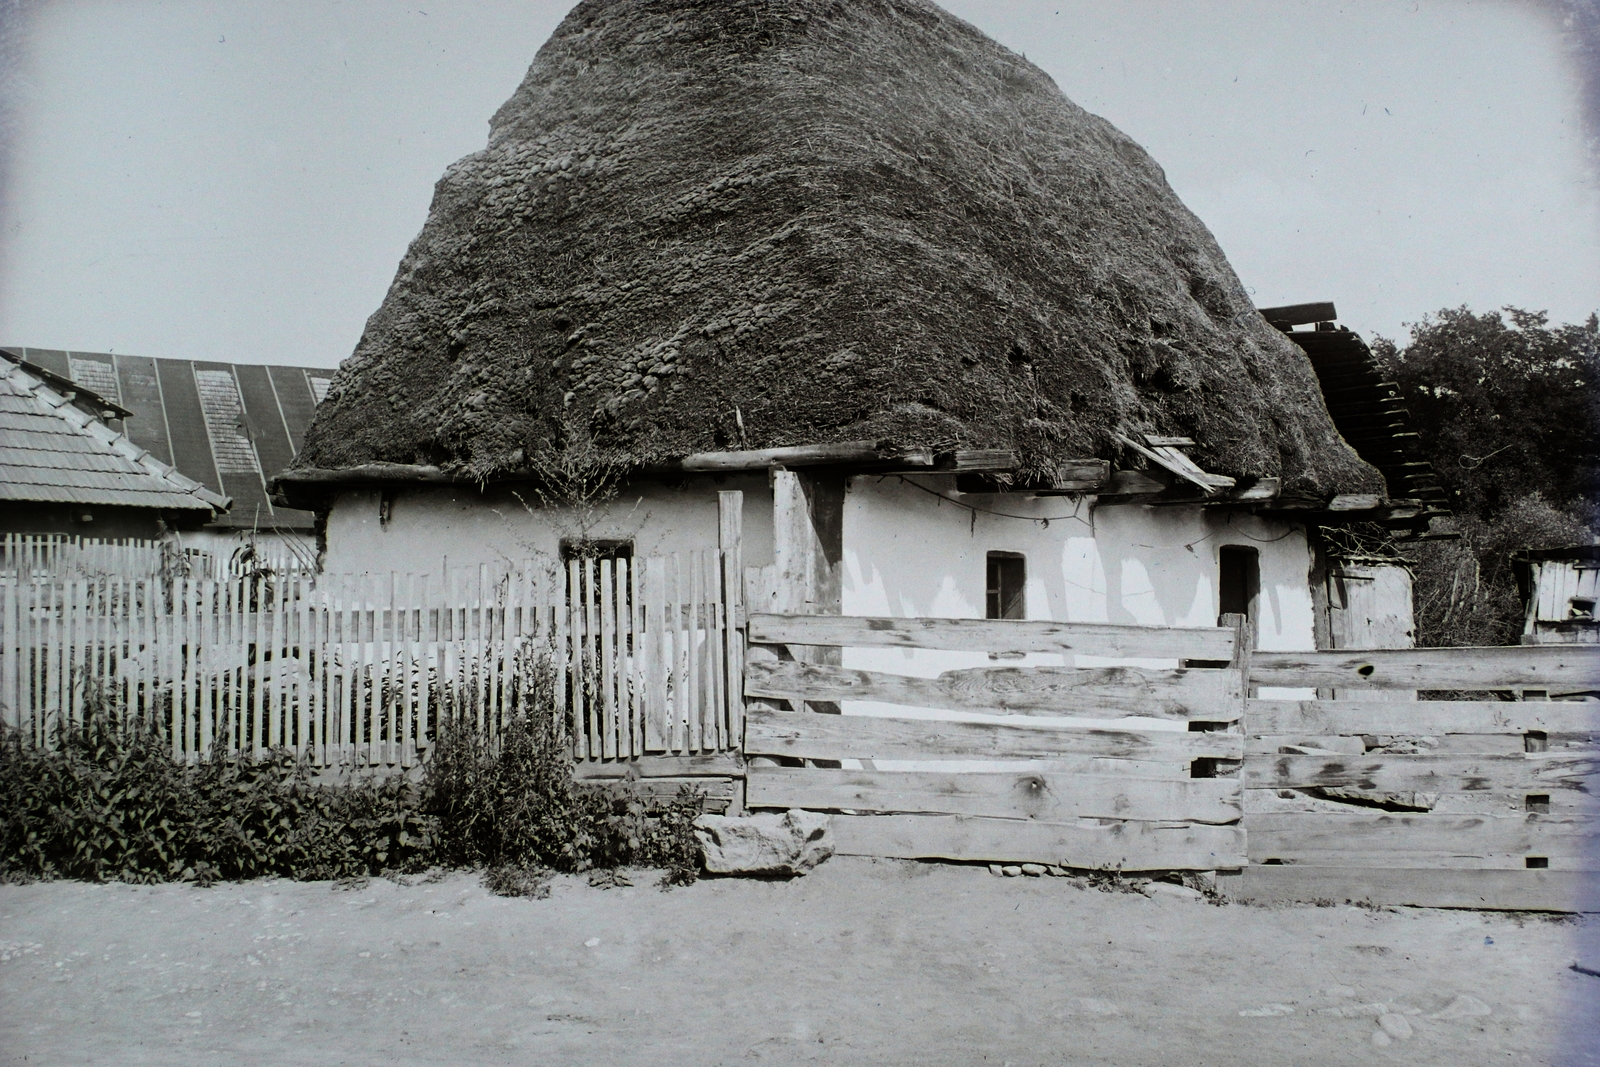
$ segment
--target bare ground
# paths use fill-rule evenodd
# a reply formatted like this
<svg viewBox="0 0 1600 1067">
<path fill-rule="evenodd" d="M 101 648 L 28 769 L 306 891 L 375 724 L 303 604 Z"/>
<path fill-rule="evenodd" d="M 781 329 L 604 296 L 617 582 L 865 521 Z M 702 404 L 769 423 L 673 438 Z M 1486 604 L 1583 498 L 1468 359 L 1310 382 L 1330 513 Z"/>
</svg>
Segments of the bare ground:
<svg viewBox="0 0 1600 1067">
<path fill-rule="evenodd" d="M 494 898 L 466 873 L 411 887 L 380 880 L 358 890 L 274 880 L 207 888 L 60 883 L 0 887 L 0 1061 L 9 1064 L 713 1064 L 750 1062 L 856 1064 L 1264 1064 L 1600 1064 L 1598 1029 L 1600 981 L 1568 967 L 1575 957 L 1592 966 L 1597 922 L 1416 909 L 1218 906 L 1077 888 L 1062 879 L 995 878 L 984 869 L 836 858 L 805 879 L 784 883 L 712 879 L 664 893 L 641 871 L 633 888 L 596 889 L 575 878 L 557 878 L 549 900 Z M 1376 1041 L 1379 1012 L 1400 1035 Z"/>
</svg>

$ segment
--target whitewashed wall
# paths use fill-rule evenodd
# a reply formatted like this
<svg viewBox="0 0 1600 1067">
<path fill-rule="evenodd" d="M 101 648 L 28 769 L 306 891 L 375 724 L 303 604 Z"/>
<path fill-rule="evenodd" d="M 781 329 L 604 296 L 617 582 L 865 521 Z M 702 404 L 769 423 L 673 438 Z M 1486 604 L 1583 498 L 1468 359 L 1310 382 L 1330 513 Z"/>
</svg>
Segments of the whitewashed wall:
<svg viewBox="0 0 1600 1067">
<path fill-rule="evenodd" d="M 979 512 L 941 501 L 929 488 L 949 495 L 952 479 L 854 478 L 845 502 L 843 614 L 983 618 L 987 552 L 1020 552 L 1027 560 L 1027 618 L 1176 627 L 1215 626 L 1218 614 L 1218 551 L 1227 544 L 1251 547 L 1260 551 L 1261 581 L 1258 647 L 1275 650 L 1314 649 L 1312 601 L 1309 588 L 1310 552 L 1303 528 L 1222 508 L 1120 505 L 1091 507 L 1087 500 L 971 495 L 958 498 Z"/>
<path fill-rule="evenodd" d="M 536 554 L 556 555 L 562 537 L 633 539 L 637 556 L 712 548 L 718 544 L 718 490 L 736 489 L 745 492 L 745 563 L 756 567 L 772 562 L 772 503 L 765 472 L 752 475 L 689 478 L 676 487 L 656 482 L 624 486 L 615 498 L 587 515 L 564 509 L 535 508 L 536 498 L 499 488 L 481 494 L 469 487 L 432 487 L 400 490 L 393 495 L 387 523 L 380 521 L 381 493 L 372 490 L 341 493 L 328 515 L 325 570 L 332 572 L 390 571 L 436 573 L 446 557 L 451 567 L 515 562 Z"/>
<path fill-rule="evenodd" d="M 987 552 L 1019 552 L 1026 558 L 1028 619 L 1178 627 L 1216 626 L 1218 615 L 1219 549 L 1227 545 L 1251 546 L 1260 552 L 1258 648 L 1274 650 L 1315 649 L 1310 581 L 1311 552 L 1302 527 L 1221 508 L 1121 505 L 1091 507 L 1087 499 L 970 495 L 957 498 L 977 511 L 938 499 L 954 490 L 953 478 L 858 477 L 849 485 L 844 512 L 843 614 L 984 618 Z M 842 660 L 847 667 L 930 677 L 947 670 L 1006 665 L 1099 666 L 1114 662 L 1132 666 L 1173 667 L 1176 661 L 1134 661 L 1036 654 L 1001 662 L 984 653 L 887 649 L 849 649 Z M 848 714 L 888 714 L 984 721 L 988 716 L 853 701 L 842 708 Z M 1262 696 L 1311 697 L 1313 691 L 1273 690 Z M 1123 723 L 1170 729 L 1170 721 L 1135 719 Z"/>
</svg>

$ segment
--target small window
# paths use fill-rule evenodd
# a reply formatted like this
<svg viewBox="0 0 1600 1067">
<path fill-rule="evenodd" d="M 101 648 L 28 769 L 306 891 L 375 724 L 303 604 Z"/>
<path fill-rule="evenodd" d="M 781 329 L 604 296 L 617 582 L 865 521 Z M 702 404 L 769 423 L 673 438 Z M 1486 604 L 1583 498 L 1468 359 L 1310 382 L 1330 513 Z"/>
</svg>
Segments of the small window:
<svg viewBox="0 0 1600 1067">
<path fill-rule="evenodd" d="M 632 540 L 620 539 L 591 539 L 563 538 L 560 543 L 561 558 L 564 563 L 573 560 L 605 560 L 632 559 L 634 547 Z"/>
<path fill-rule="evenodd" d="M 986 619 L 1025 619 L 1025 560 L 1021 554 L 1008 552 L 989 552 L 987 557 L 986 602 Z"/>
</svg>

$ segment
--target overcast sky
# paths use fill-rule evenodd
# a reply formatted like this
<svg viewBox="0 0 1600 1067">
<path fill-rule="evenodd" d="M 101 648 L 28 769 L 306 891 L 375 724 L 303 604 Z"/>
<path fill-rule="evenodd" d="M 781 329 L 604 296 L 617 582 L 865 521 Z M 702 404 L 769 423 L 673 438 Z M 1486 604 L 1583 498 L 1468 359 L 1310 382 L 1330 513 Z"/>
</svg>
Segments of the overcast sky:
<svg viewBox="0 0 1600 1067">
<path fill-rule="evenodd" d="M 489 115 L 508 97 L 569 4 L 539 0 L 274 0 L 270 3 L 180 0 L 0 0 L 32 12 L 0 27 L 9 141 L 0 196 L 0 343 L 188 358 L 333 366 L 349 354 L 425 216 L 433 184 L 450 162 L 484 146 Z M 1259 306 L 1331 298 L 1352 329 L 1393 336 L 1427 312 L 1451 306 L 1547 308 L 1555 321 L 1580 321 L 1600 305 L 1600 155 L 1585 134 L 1579 65 L 1557 0 L 1158 0 L 962 1 L 946 6 L 1044 68 L 1072 100 L 1109 119 L 1149 149 L 1182 199 L 1209 225 Z"/>
</svg>

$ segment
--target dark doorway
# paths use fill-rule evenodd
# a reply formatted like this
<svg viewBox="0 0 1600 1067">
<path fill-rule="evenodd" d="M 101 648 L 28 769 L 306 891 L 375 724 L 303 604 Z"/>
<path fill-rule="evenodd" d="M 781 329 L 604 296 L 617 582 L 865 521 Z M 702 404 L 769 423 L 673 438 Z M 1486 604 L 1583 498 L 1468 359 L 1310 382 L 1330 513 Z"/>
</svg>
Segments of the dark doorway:
<svg viewBox="0 0 1600 1067">
<path fill-rule="evenodd" d="M 1255 632 L 1258 615 L 1258 605 L 1260 585 L 1259 552 L 1254 548 L 1239 546 L 1224 546 L 1220 548 L 1219 569 L 1219 611 L 1221 615 L 1236 614 L 1247 616 L 1251 632 Z"/>
</svg>

